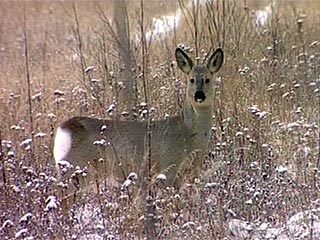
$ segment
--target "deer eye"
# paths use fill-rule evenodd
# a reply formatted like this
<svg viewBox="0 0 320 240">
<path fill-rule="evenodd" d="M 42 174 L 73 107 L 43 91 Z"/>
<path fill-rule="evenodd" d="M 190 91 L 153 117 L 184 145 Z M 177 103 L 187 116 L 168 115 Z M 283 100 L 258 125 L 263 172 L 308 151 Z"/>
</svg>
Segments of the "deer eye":
<svg viewBox="0 0 320 240">
<path fill-rule="evenodd" d="M 196 81 L 192 78 L 191 80 L 190 78 L 190 82 L 193 83 Z"/>
<path fill-rule="evenodd" d="M 205 78 L 205 83 L 209 83 L 210 81 L 211 80 L 207 78 L 206 80 Z"/>
</svg>

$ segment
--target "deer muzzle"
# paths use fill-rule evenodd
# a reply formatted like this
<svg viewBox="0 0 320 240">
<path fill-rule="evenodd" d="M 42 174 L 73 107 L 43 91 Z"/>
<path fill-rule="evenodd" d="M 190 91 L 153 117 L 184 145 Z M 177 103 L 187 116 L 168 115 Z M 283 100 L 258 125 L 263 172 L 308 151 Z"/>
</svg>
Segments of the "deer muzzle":
<svg viewBox="0 0 320 240">
<path fill-rule="evenodd" d="M 204 100 L 205 102 L 206 97 L 205 93 L 202 91 L 196 91 L 194 96 L 194 100 L 199 103 L 203 102 Z"/>
</svg>

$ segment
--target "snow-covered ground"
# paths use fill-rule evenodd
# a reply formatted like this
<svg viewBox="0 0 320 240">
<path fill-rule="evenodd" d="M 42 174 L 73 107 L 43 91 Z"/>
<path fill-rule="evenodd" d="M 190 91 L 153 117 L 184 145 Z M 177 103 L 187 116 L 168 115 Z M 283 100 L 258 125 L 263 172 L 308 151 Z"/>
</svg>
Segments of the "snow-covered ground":
<svg viewBox="0 0 320 240">
<path fill-rule="evenodd" d="M 233 238 L 231 239 L 248 239 L 261 240 L 265 239 L 276 240 L 274 239 L 281 240 L 304 239 L 320 239 L 320 223 L 319 218 L 320 208 L 314 208 L 314 209 L 302 211 L 287 217 L 288 218 L 285 222 L 275 225 L 268 222 L 253 223 L 238 219 L 230 219 L 228 222 L 228 227 Z"/>
</svg>

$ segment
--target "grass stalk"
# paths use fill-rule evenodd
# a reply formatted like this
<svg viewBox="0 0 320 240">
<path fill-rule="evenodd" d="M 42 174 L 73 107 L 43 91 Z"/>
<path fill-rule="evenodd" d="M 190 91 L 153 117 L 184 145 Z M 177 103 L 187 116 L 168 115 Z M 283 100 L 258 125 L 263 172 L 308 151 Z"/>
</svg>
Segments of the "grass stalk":
<svg viewBox="0 0 320 240">
<path fill-rule="evenodd" d="M 152 159 L 152 153 L 151 148 L 152 150 L 151 139 L 152 138 L 151 131 L 151 123 L 152 125 L 150 114 L 150 106 L 148 94 L 149 94 L 148 85 L 148 74 L 147 76 L 148 60 L 147 58 L 148 54 L 148 50 L 146 38 L 145 17 L 145 11 L 144 13 L 145 4 L 144 0 L 140 0 L 140 10 L 141 8 L 140 17 L 140 25 L 141 43 L 142 71 L 142 75 L 141 77 L 143 86 L 144 100 L 148 108 L 147 120 L 146 129 L 146 148 L 145 157 L 147 165 L 148 177 L 147 182 L 148 182 L 147 186 L 148 192 L 145 199 L 146 203 L 145 216 L 145 226 L 146 238 L 149 240 L 156 239 L 155 213 L 154 202 L 154 198 L 152 188 L 152 176 L 153 178 L 152 169 L 153 164 Z M 146 191 L 143 188 L 142 191 Z M 143 197 L 146 194 L 142 194 Z"/>
<path fill-rule="evenodd" d="M 86 67 L 86 62 L 84 54 L 83 43 L 80 30 L 80 24 L 78 15 L 76 5 L 75 3 L 72 3 L 72 8 L 74 21 L 75 25 L 75 29 L 73 29 L 73 32 L 76 40 L 77 54 L 79 55 L 80 61 L 80 67 L 82 79 L 82 82 L 83 86 L 87 87 L 89 85 L 87 84 L 86 83 L 86 75 L 85 71 Z"/>
<path fill-rule="evenodd" d="M 26 12 L 25 4 L 23 4 L 23 38 L 24 44 L 25 70 L 25 74 L 27 86 L 27 93 L 28 109 L 29 123 L 31 139 L 32 140 L 31 147 L 31 159 L 33 159 L 35 139 L 34 136 L 34 125 L 33 114 L 32 97 L 31 90 L 32 92 L 31 81 L 30 72 L 29 59 L 28 34 Z"/>
</svg>

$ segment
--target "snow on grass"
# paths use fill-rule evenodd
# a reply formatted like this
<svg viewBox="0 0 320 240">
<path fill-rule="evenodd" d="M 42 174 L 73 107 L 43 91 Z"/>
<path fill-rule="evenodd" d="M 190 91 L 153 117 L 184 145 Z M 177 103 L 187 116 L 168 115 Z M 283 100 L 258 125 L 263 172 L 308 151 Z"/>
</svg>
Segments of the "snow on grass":
<svg viewBox="0 0 320 240">
<path fill-rule="evenodd" d="M 257 240 L 268 239 L 279 239 L 283 240 L 296 239 L 320 239 L 320 221 L 318 216 L 320 213 L 320 208 L 313 209 L 299 212 L 290 217 L 286 222 L 274 226 L 270 223 L 266 222 L 257 222 L 253 223 L 238 219 L 230 219 L 228 222 L 228 227 L 230 232 L 232 236 L 236 237 L 236 239 L 253 239 Z"/>
</svg>

